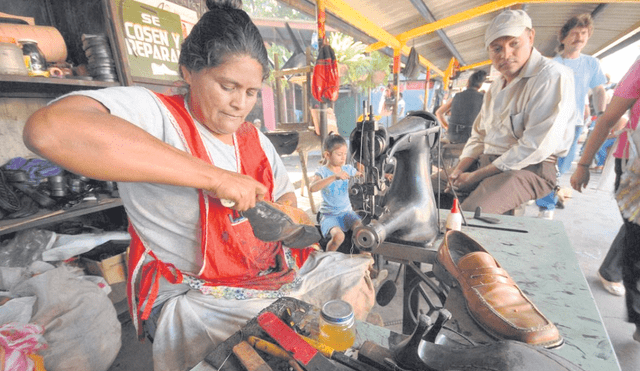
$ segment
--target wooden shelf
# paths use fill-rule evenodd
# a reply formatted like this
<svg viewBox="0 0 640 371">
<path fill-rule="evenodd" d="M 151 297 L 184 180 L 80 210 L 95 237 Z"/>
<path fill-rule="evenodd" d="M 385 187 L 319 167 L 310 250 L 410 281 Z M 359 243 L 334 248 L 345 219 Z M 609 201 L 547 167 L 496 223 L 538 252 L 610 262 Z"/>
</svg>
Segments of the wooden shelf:
<svg viewBox="0 0 640 371">
<path fill-rule="evenodd" d="M 7 97 L 56 97 L 69 92 L 77 90 L 90 89 L 98 89 L 115 86 L 120 86 L 120 82 L 109 82 L 93 80 L 87 80 L 64 78 L 57 78 L 35 77 L 15 75 L 0 74 L 0 96 Z"/>
<path fill-rule="evenodd" d="M 122 206 L 122 202 L 120 198 L 111 198 L 100 201 L 84 202 L 76 205 L 66 210 L 51 211 L 47 210 L 42 210 L 35 214 L 25 218 L 0 220 L 0 235 L 52 223 L 58 222 L 63 220 L 112 208 Z"/>
</svg>

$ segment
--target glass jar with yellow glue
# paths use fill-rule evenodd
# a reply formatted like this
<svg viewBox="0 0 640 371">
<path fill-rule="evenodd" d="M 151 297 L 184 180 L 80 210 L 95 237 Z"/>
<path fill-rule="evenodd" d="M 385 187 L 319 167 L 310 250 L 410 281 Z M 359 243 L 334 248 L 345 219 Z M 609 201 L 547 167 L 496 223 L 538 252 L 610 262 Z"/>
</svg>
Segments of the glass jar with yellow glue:
<svg viewBox="0 0 640 371">
<path fill-rule="evenodd" d="M 38 46 L 37 41 L 29 39 L 19 39 L 18 42 L 22 47 L 23 55 L 25 64 L 28 70 L 29 76 L 35 76 L 50 77 L 50 73 L 47 69 L 47 63 L 43 52 Z"/>
<path fill-rule="evenodd" d="M 337 299 L 326 302 L 321 308 L 320 324 L 319 341 L 337 351 L 344 351 L 353 346 L 356 338 L 356 331 L 355 320 L 352 306 L 348 303 L 342 300 Z"/>
</svg>

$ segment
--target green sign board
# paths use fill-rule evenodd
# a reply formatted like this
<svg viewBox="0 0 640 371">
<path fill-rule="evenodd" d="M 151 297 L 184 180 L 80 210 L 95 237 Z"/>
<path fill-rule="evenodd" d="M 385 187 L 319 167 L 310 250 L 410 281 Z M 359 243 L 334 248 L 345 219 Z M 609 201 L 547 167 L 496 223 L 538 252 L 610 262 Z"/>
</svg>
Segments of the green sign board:
<svg viewBox="0 0 640 371">
<path fill-rule="evenodd" d="M 117 0 L 117 7 L 120 13 L 121 27 L 131 76 L 136 77 L 174 81 L 179 79 L 178 65 L 180 49 L 183 38 L 183 32 L 179 15 L 157 8 L 131 0 Z"/>
</svg>

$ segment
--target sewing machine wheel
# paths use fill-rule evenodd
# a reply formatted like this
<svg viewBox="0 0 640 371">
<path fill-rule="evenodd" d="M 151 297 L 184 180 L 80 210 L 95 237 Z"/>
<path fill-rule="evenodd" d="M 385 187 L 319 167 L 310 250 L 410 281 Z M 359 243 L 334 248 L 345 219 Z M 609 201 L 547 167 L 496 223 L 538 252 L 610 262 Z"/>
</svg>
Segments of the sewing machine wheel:
<svg viewBox="0 0 640 371">
<path fill-rule="evenodd" d="M 413 278 L 405 289 L 405 294 L 403 300 L 403 307 L 405 311 L 405 320 L 410 319 L 413 323 L 413 327 L 417 326 L 420 314 L 424 314 L 430 317 L 435 313 L 444 308 L 445 302 L 449 289 L 438 281 L 432 272 L 423 272 L 427 279 L 417 276 Z"/>
</svg>

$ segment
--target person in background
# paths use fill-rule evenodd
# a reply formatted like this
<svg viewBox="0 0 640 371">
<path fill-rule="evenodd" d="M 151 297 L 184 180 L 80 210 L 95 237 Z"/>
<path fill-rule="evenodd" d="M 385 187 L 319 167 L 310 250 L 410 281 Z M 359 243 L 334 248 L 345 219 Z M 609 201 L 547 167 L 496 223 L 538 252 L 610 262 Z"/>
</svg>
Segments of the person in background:
<svg viewBox="0 0 640 371">
<path fill-rule="evenodd" d="M 323 166 L 317 169 L 316 173 L 310 181 L 310 192 L 322 191 L 322 203 L 320 209 L 320 223 L 322 235 L 331 238 L 326 247 L 326 251 L 336 251 L 345 239 L 345 232 L 353 230 L 362 224 L 361 219 L 352 208 L 349 196 L 349 178 L 362 175 L 351 165 L 346 164 L 348 149 L 345 139 L 338 135 L 328 135 L 323 144 Z"/>
<path fill-rule="evenodd" d="M 501 74 L 491 85 L 484 98 L 482 107 L 474 123 L 471 136 L 465 145 L 458 164 L 450 173 L 448 180 L 443 171 L 432 176 L 434 190 L 444 189 L 446 194 L 451 194 L 451 185 L 462 200 L 461 208 L 466 211 L 473 211 L 480 205 L 483 212 L 501 214 L 510 212 L 525 202 L 542 197 L 552 190 L 556 182 L 556 157 L 566 155 L 573 137 L 573 124 L 577 118 L 575 103 L 573 78 L 569 70 L 554 62 L 543 57 L 533 46 L 535 34 L 530 17 L 523 10 L 506 10 L 495 17 L 485 32 L 485 44 L 493 65 Z M 448 201 L 443 197 L 443 205 Z"/>
<path fill-rule="evenodd" d="M 392 84 L 388 84 L 383 90 L 378 106 L 378 112 L 380 116 L 390 116 L 393 111 L 393 106 L 395 101 L 394 88 Z"/>
<path fill-rule="evenodd" d="M 581 53 L 593 32 L 593 20 L 589 14 L 583 14 L 571 18 L 564 24 L 559 33 L 560 44 L 559 53 L 553 60 L 571 69 L 574 73 L 575 91 L 575 102 L 578 112 L 582 114 L 574 123 L 575 131 L 572 144 L 566 156 L 558 158 L 558 176 L 570 171 L 577 150 L 579 137 L 582 133 L 585 123 L 590 116 L 587 101 L 587 97 L 590 89 L 592 89 L 594 105 L 597 117 L 604 111 L 606 98 L 604 85 L 607 81 L 599 63 L 598 59 Z M 536 200 L 539 210 L 538 218 L 553 219 L 556 205 L 558 199 L 555 190 L 543 198 Z"/>
<path fill-rule="evenodd" d="M 405 109 L 406 103 L 404 99 L 403 98 L 403 93 L 399 93 L 398 110 L 398 114 L 397 116 L 399 120 L 405 116 Z"/>
<path fill-rule="evenodd" d="M 267 132 L 268 132 L 268 130 L 265 125 L 264 126 L 262 122 L 260 119 L 256 119 L 253 121 L 253 125 L 259 130 L 264 133 Z"/>
<path fill-rule="evenodd" d="M 188 87 L 185 94 L 169 96 L 155 93 L 143 87 L 133 86 L 74 92 L 35 112 L 26 123 L 23 135 L 25 143 L 32 151 L 73 172 L 95 179 L 116 181 L 130 222 L 131 241 L 127 284 L 130 312 L 139 336 L 143 335 L 141 319 L 152 336 L 154 369 L 171 371 L 190 369 L 203 360 L 206 355 L 279 297 L 290 296 L 318 306 L 331 299 L 343 299 L 353 306 L 356 318 L 364 319 L 376 300 L 369 272 L 373 259 L 369 256 L 322 252 L 312 248 L 290 249 L 277 242 L 265 242 L 255 238 L 251 224 L 240 214 L 262 200 L 289 207 L 296 206 L 296 197 L 284 165 L 270 141 L 245 119 L 256 102 L 260 90 L 269 73 L 268 55 L 258 29 L 241 7 L 240 0 L 207 0 L 208 11 L 204 13 L 182 44 L 179 62 L 180 73 Z M 233 207 L 224 206 L 222 200 L 230 200 Z"/>
<path fill-rule="evenodd" d="M 453 98 L 436 110 L 436 115 L 441 125 L 447 132 L 447 138 L 451 144 L 466 143 L 471 133 L 472 126 L 481 108 L 484 95 L 479 90 L 485 80 L 487 74 L 486 71 L 481 70 L 473 73 L 468 80 L 467 87 L 464 91 L 457 94 Z M 450 115 L 449 119 L 447 122 L 446 115 Z"/>
<path fill-rule="evenodd" d="M 589 167 L 596 153 L 624 114 L 630 109 L 629 119 L 625 128 L 618 138 L 618 144 L 613 154 L 615 158 L 615 190 L 619 187 L 624 165 L 629 157 L 629 134 L 637 129 L 640 116 L 640 57 L 634 63 L 615 89 L 612 99 L 604 113 L 597 119 L 596 124 L 585 145 L 583 154 L 578 162 L 578 167 L 572 175 L 570 181 L 573 188 L 580 192 L 588 185 L 590 178 Z M 640 256 L 640 226 L 625 220 L 612 243 L 598 271 L 598 276 L 605 289 L 612 294 L 621 296 L 626 294 L 627 306 L 630 321 L 640 328 L 640 292 L 637 284 L 640 277 Z M 640 329 L 633 335 L 636 340 L 640 341 Z"/>
</svg>

